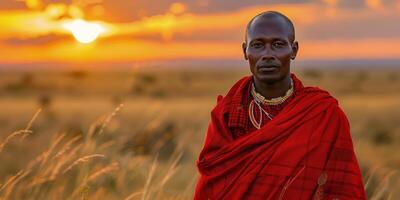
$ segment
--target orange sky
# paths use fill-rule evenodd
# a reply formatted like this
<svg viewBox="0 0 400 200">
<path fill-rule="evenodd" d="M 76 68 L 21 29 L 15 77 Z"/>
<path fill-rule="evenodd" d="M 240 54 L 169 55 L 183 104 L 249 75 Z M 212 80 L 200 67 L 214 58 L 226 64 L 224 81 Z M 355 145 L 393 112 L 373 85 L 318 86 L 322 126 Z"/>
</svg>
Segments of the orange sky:
<svg viewBox="0 0 400 200">
<path fill-rule="evenodd" d="M 295 24 L 297 39 L 300 44 L 299 60 L 325 59 L 400 59 L 400 27 L 397 23 L 400 19 L 400 1 L 395 0 L 391 1 L 367 0 L 358 5 L 343 4 L 338 0 L 303 1 L 267 4 L 257 3 L 244 5 L 232 3 L 231 8 L 219 7 L 205 0 L 174 2 L 161 1 L 162 8 L 150 4 L 136 7 L 138 14 L 131 17 L 125 13 L 134 11 L 135 4 L 130 9 L 121 7 L 119 11 L 115 6 L 125 1 L 115 0 L 112 6 L 105 0 L 84 0 L 60 1 L 56 4 L 43 0 L 5 0 L 0 5 L 0 63 L 4 64 L 50 62 L 119 62 L 188 59 L 242 59 L 241 45 L 246 24 L 251 17 L 264 10 L 277 10 L 289 16 Z M 77 41 L 79 35 L 89 40 L 91 36 L 98 39 L 86 44 Z M 80 18 L 82 22 L 81 28 L 72 28 L 68 25 Z"/>
</svg>

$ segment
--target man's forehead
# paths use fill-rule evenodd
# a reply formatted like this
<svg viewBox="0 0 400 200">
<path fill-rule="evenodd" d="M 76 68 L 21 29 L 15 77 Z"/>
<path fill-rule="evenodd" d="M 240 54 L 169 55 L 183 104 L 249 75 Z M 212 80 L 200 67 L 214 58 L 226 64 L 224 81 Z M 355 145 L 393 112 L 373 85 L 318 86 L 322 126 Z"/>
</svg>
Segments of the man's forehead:
<svg viewBox="0 0 400 200">
<path fill-rule="evenodd" d="M 258 16 L 260 17 L 255 18 L 250 25 L 248 31 L 248 35 L 249 37 L 253 37 L 261 34 L 262 35 L 273 35 L 277 36 L 279 35 L 284 37 L 288 37 L 290 34 L 291 30 L 289 24 L 283 18 L 278 16 L 266 17 Z"/>
</svg>

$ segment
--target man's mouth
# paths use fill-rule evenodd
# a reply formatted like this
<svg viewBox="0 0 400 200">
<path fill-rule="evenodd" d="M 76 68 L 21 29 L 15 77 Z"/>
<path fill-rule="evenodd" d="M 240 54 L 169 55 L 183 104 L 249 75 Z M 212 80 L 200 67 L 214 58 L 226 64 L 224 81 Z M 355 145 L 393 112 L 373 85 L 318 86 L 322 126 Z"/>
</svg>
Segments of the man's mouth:
<svg viewBox="0 0 400 200">
<path fill-rule="evenodd" d="M 261 65 L 263 66 L 258 66 L 258 70 L 261 72 L 272 72 L 280 68 L 278 67 L 280 66 L 274 65 Z"/>
</svg>

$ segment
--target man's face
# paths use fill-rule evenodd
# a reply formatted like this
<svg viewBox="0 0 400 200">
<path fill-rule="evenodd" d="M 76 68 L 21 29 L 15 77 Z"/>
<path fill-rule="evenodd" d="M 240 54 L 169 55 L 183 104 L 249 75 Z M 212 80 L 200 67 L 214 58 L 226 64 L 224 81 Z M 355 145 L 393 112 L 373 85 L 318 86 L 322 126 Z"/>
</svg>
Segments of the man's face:
<svg viewBox="0 0 400 200">
<path fill-rule="evenodd" d="M 291 42 L 290 39 L 291 30 L 288 24 L 280 17 L 268 17 L 270 18 L 257 17 L 252 23 L 249 29 L 247 37 L 247 43 L 242 44 L 245 58 L 249 61 L 250 69 L 255 78 L 255 81 L 259 81 L 265 83 L 270 84 L 282 81 L 290 76 L 290 60 L 295 58 L 297 52 L 298 46 L 297 42 Z"/>
</svg>

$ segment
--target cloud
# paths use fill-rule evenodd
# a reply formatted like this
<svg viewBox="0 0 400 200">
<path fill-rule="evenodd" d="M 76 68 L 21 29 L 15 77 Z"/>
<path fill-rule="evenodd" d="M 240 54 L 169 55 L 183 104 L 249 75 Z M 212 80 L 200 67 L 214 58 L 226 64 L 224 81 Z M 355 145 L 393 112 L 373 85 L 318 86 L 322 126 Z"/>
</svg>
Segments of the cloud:
<svg viewBox="0 0 400 200">
<path fill-rule="evenodd" d="M 10 38 L 3 40 L 3 44 L 8 46 L 12 48 L 17 47 L 21 47 L 28 46 L 33 47 L 37 46 L 37 47 L 50 45 L 67 41 L 70 42 L 74 42 L 74 40 L 72 36 L 68 35 L 64 35 L 62 36 L 54 34 L 47 34 L 49 35 L 40 36 L 33 38 Z"/>
<path fill-rule="evenodd" d="M 279 5 L 271 7 L 258 6 L 242 9 L 234 12 L 202 15 L 187 13 L 182 13 L 186 10 L 183 4 L 177 4 L 172 12 L 168 12 L 164 14 L 143 18 L 144 19 L 126 23 L 119 23 L 97 22 L 109 30 L 109 35 L 150 35 L 159 34 L 166 40 L 172 40 L 174 33 L 183 34 L 192 34 L 199 31 L 213 31 L 215 32 L 227 30 L 242 29 L 249 20 L 256 14 L 268 9 L 279 10 L 286 14 L 299 24 L 304 24 L 312 22 L 316 17 L 312 15 L 303 13 L 314 13 L 318 8 L 310 4 L 296 5 Z M 34 11 L 6 11 L 0 12 L 0 28 L 6 31 L 0 32 L 0 38 L 13 37 L 36 37 L 42 35 L 54 33 L 55 34 L 70 34 L 63 28 L 63 24 L 71 20 L 65 13 L 70 12 L 71 7 L 59 5 L 48 5 L 44 12 Z"/>
<path fill-rule="evenodd" d="M 377 10 L 382 9 L 383 9 L 383 4 L 381 0 L 366 0 L 366 4 L 369 8 Z"/>
<path fill-rule="evenodd" d="M 201 33 L 207 32 L 214 33 L 216 37 L 222 31 L 228 30 L 237 36 L 238 30 L 241 35 L 243 35 L 244 28 L 250 19 L 255 15 L 269 9 L 278 10 L 286 14 L 298 24 L 301 25 L 311 23 L 317 18 L 313 14 L 318 8 L 310 4 L 303 4 L 299 5 L 279 5 L 266 7 L 264 6 L 258 6 L 245 8 L 234 12 L 202 15 L 187 13 L 178 16 L 170 13 L 145 18 L 139 21 L 128 23 L 114 23 L 115 34 L 129 35 L 160 34 L 167 40 L 171 40 L 174 34 L 181 34 L 191 35 L 194 37 L 201 37 Z"/>
<path fill-rule="evenodd" d="M 0 6 L 0 10 L 11 10 L 22 9 L 26 8 L 25 3 L 20 1 L 12 0 L 1 0 Z"/>
<path fill-rule="evenodd" d="M 56 1 L 60 3 L 49 3 L 45 1 L 38 7 L 31 6 L 31 10 L 21 9 L 0 11 L 0 63 L 39 62 L 90 62 L 137 61 L 184 59 L 242 59 L 240 45 L 244 36 L 245 26 L 254 15 L 266 10 L 277 10 L 289 16 L 293 21 L 296 27 L 297 38 L 300 42 L 300 52 L 299 59 L 390 58 L 400 58 L 400 52 L 395 47 L 400 44 L 400 27 L 395 26 L 400 19 L 400 15 L 396 6 L 389 6 L 382 3 L 384 11 L 367 7 L 365 2 L 360 5 L 343 5 L 343 1 L 326 0 L 322 2 L 294 3 L 288 0 L 286 4 L 253 5 L 247 1 L 235 1 L 223 8 L 217 6 L 221 11 L 202 12 L 203 7 L 210 7 L 218 5 L 223 1 L 174 1 L 160 0 L 155 6 L 143 1 L 123 1 L 127 4 L 116 3 L 121 9 L 119 16 L 108 19 L 103 17 L 109 12 L 109 0 L 92 0 L 90 1 L 71 1 L 75 4 Z M 106 30 L 95 43 L 88 45 L 82 45 L 72 39 L 71 32 L 65 29 L 65 24 L 76 18 L 83 18 L 102 27 Z M 140 13 L 140 3 L 150 6 L 148 12 L 159 9 L 158 14 Z M 137 6 L 136 10 L 128 12 L 129 8 Z M 125 16 L 134 13 L 136 17 Z M 334 9 L 331 13 L 325 9 Z M 102 16 L 96 19 L 95 15 Z M 118 20 L 122 16 L 123 20 Z"/>
<path fill-rule="evenodd" d="M 155 38 L 160 37 L 165 40 L 180 39 L 187 39 L 192 36 L 195 41 L 199 38 L 220 39 L 222 33 L 228 38 L 237 39 L 242 37 L 244 28 L 247 22 L 256 14 L 266 10 L 277 10 L 287 15 L 294 21 L 299 38 L 306 39 L 328 39 L 334 37 L 355 37 L 381 37 L 396 36 L 400 28 L 390 25 L 400 18 L 400 14 L 395 10 L 386 9 L 384 13 L 379 13 L 372 10 L 361 9 L 339 8 L 341 1 L 333 0 L 324 0 L 325 7 L 315 3 L 291 4 L 272 4 L 268 6 L 259 6 L 247 7 L 229 12 L 201 14 L 190 12 L 190 6 L 180 2 L 172 3 L 164 13 L 126 22 L 117 23 L 106 20 L 95 22 L 107 27 L 107 31 L 102 37 L 126 35 L 130 37 L 149 38 Z M 74 18 L 81 18 L 87 15 L 83 9 L 75 5 L 59 4 L 49 4 L 41 11 L 12 11 L 0 12 L 0 28 L 4 31 L 0 34 L 0 38 L 13 37 L 34 37 L 47 34 L 71 34 L 63 28 L 63 24 Z M 78 1 L 83 5 L 92 5 L 94 1 L 96 13 L 105 12 L 99 2 L 103 4 L 109 2 L 105 0 L 92 0 L 90 1 Z M 368 25 L 372 20 L 375 28 L 371 30 Z M 243 5 L 240 3 L 230 3 L 231 6 Z M 170 1 L 164 0 L 159 3 L 170 3 Z M 194 1 L 185 1 L 193 4 Z M 214 4 L 220 2 L 215 0 Z"/>
<path fill-rule="evenodd" d="M 156 1 L 142 0 L 129 1 L 123 0 L 103 0 L 102 4 L 106 10 L 104 18 L 113 22 L 127 22 L 140 19 L 140 18 L 163 14 L 168 11 L 171 5 L 178 2 L 186 6 L 186 10 L 194 14 L 203 14 L 232 12 L 238 10 L 248 7 L 258 6 L 262 5 L 267 6 L 273 6 L 283 4 L 294 4 L 296 5 L 311 2 L 311 0 L 268 0 L 270 1 L 260 0 L 245 1 L 237 0 L 233 1 L 219 0 L 178 0 L 180 1 L 172 0 L 158 0 L 154 3 Z"/>
<path fill-rule="evenodd" d="M 337 39 L 317 41 L 305 41 L 300 47 L 299 58 L 302 59 L 387 59 L 400 58 L 400 52 L 398 49 L 398 45 L 400 45 L 400 38 L 393 39 L 393 38 L 386 39 L 382 38 L 370 39 L 366 38 L 357 40 L 351 39 Z"/>
<path fill-rule="evenodd" d="M 375 10 L 362 9 L 360 10 L 343 9 L 338 11 L 338 15 L 334 18 L 321 18 L 313 23 L 301 28 L 300 34 L 300 38 L 307 40 L 345 39 L 353 39 L 378 38 L 384 38 L 388 39 L 391 38 L 395 39 L 400 37 L 400 26 L 395 26 L 400 20 L 400 14 L 394 9 L 386 9 L 385 13 Z"/>
</svg>

